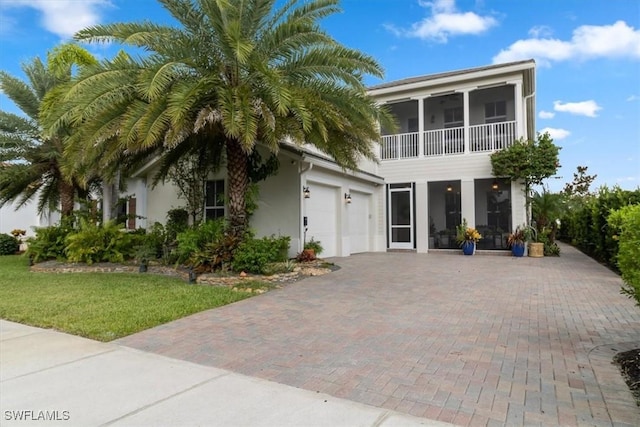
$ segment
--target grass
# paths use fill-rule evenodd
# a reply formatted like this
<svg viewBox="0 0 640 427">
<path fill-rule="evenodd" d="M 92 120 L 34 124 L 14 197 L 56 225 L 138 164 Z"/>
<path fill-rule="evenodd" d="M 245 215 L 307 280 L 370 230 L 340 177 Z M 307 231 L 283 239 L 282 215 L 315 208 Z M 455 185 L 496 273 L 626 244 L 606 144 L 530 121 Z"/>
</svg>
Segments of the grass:
<svg viewBox="0 0 640 427">
<path fill-rule="evenodd" d="M 0 318 L 39 327 L 49 328 L 101 341 L 109 341 L 198 312 L 235 302 L 250 297 L 250 293 L 232 291 L 225 287 L 190 285 L 176 278 L 146 274 L 110 273 L 33 273 L 28 270 L 28 260 L 21 256 L 0 256 Z"/>
</svg>

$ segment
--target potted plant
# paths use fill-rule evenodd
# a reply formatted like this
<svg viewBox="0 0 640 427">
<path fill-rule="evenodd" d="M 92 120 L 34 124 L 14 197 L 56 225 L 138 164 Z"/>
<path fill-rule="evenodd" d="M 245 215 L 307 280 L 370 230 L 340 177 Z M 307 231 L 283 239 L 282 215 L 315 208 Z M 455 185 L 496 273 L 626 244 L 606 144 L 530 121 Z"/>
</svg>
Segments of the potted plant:
<svg viewBox="0 0 640 427">
<path fill-rule="evenodd" d="M 530 230 L 525 227 L 521 228 L 522 227 L 518 226 L 513 233 L 509 233 L 507 240 L 507 245 L 511 250 L 513 256 L 518 257 L 522 257 L 524 254 L 527 240 L 529 240 Z"/>
<path fill-rule="evenodd" d="M 307 242 L 305 242 L 303 251 L 298 258 L 303 261 L 311 261 L 316 259 L 316 256 L 323 252 L 323 248 L 321 245 L 320 241 L 314 239 L 314 237 L 310 237 L 312 238 Z"/>
<path fill-rule="evenodd" d="M 459 245 L 462 249 L 464 255 L 473 255 L 475 251 L 476 244 L 482 237 L 480 233 L 473 227 L 468 227 L 466 219 L 464 219 L 462 223 L 457 228 L 457 241 Z"/>
</svg>

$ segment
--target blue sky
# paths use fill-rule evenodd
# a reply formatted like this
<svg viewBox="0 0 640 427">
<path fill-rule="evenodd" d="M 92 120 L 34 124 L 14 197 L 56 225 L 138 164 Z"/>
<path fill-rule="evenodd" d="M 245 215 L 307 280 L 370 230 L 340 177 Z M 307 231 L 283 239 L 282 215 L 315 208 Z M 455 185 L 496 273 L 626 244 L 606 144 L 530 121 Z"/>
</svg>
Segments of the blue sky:
<svg viewBox="0 0 640 427">
<path fill-rule="evenodd" d="M 342 13 L 324 19 L 322 26 L 340 42 L 374 56 L 386 71 L 385 81 L 420 75 L 532 58 L 537 61 L 537 131 L 548 130 L 562 148 L 560 156 L 562 166 L 556 179 L 548 180 L 551 190 L 560 190 L 565 182 L 570 181 L 577 165 L 587 165 L 590 173 L 598 175 L 596 185 L 618 185 L 632 190 L 640 186 L 640 2 L 636 0 L 546 0 L 517 1 L 499 0 L 341 0 Z M 156 0 L 0 0 L 0 69 L 23 79 L 19 64 L 36 56 L 44 58 L 48 50 L 71 37 L 74 32 L 86 26 L 102 23 L 147 20 L 171 24 L 171 19 Z M 115 52 L 115 46 L 89 46 L 97 57 L 108 57 Z M 0 108 L 6 111 L 18 111 L 5 97 L 0 94 Z M 378 79 L 368 78 L 367 84 L 381 83 Z"/>
</svg>

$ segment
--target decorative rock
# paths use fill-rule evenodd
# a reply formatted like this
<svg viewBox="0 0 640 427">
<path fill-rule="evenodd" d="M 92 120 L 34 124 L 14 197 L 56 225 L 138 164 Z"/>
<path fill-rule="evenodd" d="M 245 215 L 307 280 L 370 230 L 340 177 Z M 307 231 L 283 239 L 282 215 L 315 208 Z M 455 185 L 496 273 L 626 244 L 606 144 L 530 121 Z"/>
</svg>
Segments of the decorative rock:
<svg viewBox="0 0 640 427">
<path fill-rule="evenodd" d="M 247 277 L 247 273 L 243 271 L 239 273 L 240 277 L 245 278 L 243 277 Z"/>
</svg>

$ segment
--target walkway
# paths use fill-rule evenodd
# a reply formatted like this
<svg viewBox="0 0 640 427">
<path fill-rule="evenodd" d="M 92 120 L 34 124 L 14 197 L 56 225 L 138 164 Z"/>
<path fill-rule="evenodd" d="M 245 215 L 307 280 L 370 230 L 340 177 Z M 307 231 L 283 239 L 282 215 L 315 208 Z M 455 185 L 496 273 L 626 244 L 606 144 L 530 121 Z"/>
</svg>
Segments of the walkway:
<svg viewBox="0 0 640 427">
<path fill-rule="evenodd" d="M 281 289 L 225 307 L 197 314 L 120 340 L 119 344 L 199 363 L 417 416 L 463 425 L 640 425 L 640 412 L 611 359 L 616 352 L 640 347 L 640 309 L 619 293 L 620 277 L 572 248 L 562 244 L 562 257 L 541 259 L 440 254 L 370 253 L 335 260 L 343 269 L 324 276 L 310 278 Z"/>
</svg>

